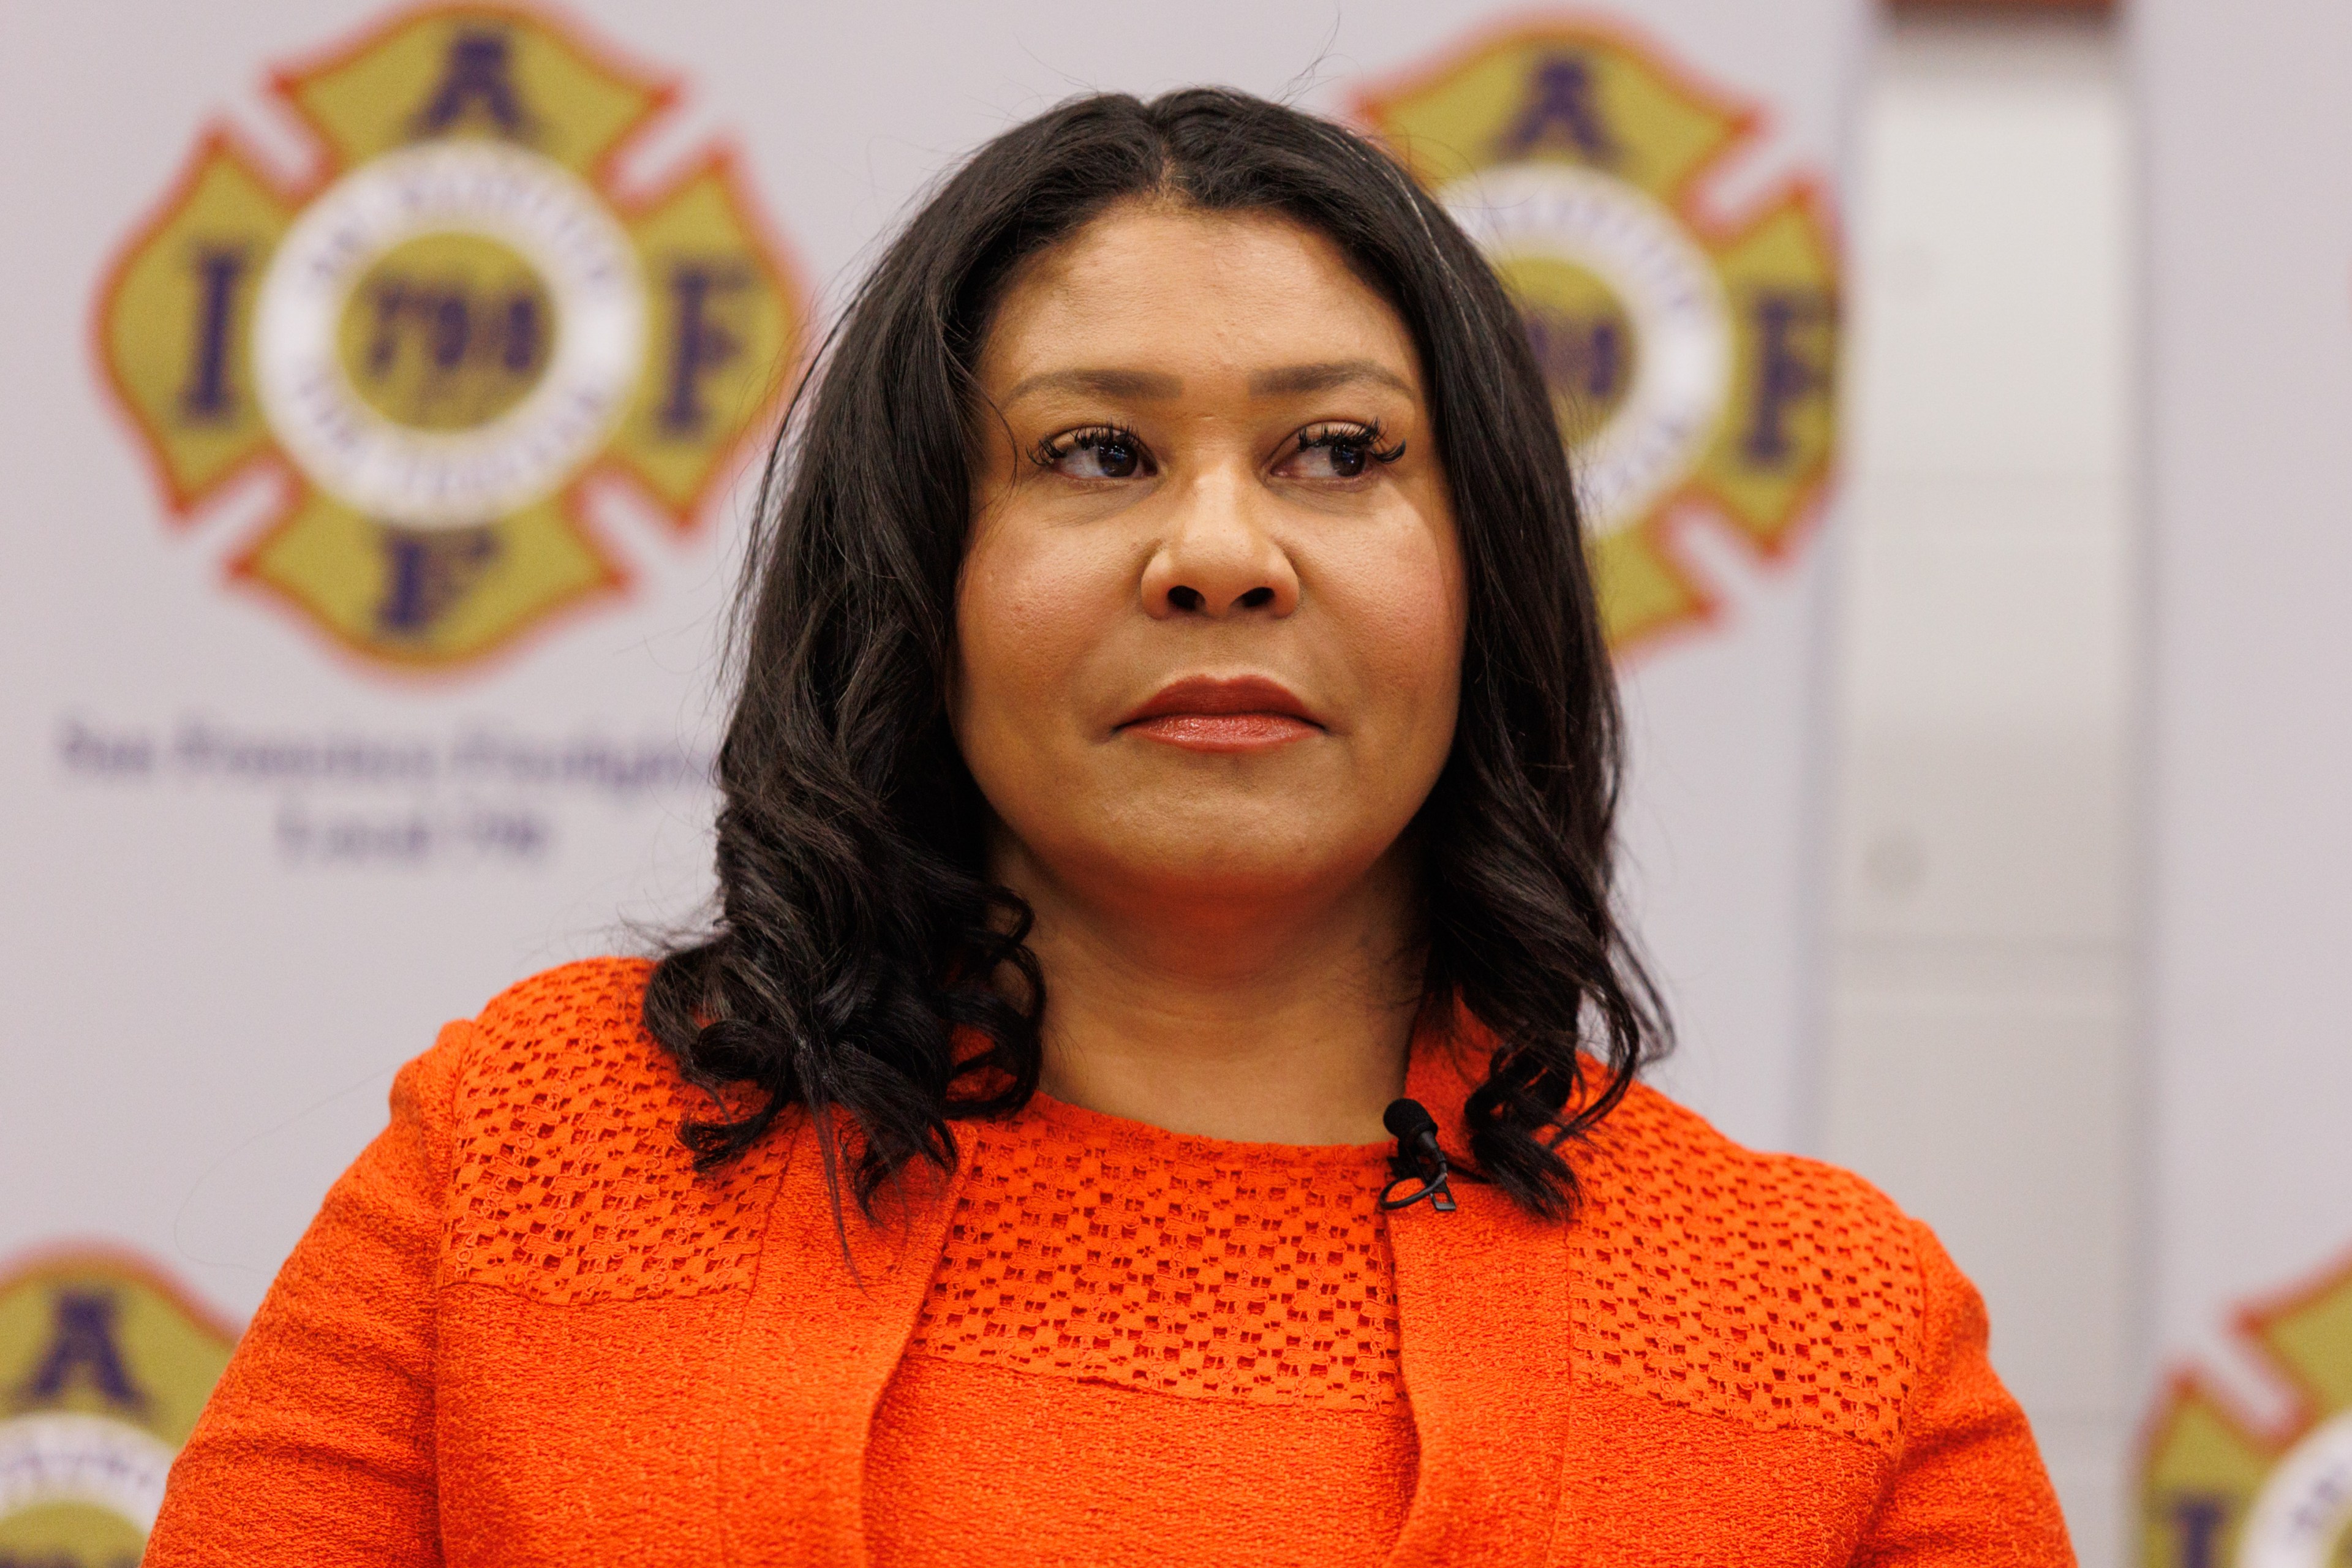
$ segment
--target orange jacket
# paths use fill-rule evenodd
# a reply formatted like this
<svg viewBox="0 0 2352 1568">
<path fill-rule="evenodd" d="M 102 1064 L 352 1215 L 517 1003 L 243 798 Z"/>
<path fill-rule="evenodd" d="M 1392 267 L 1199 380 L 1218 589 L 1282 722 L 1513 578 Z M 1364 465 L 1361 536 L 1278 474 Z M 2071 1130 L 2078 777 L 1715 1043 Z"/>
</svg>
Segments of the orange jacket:
<svg viewBox="0 0 2352 1568">
<path fill-rule="evenodd" d="M 145 1560 L 153 1568 L 197 1564 L 862 1563 L 862 1474 L 873 1414 L 899 1361 L 941 1248 L 953 1177 L 917 1176 L 872 1226 L 852 1218 L 845 1263 L 806 1129 L 784 1130 L 718 1176 L 695 1178 L 675 1132 L 683 1110 L 708 1111 L 638 1026 L 645 964 L 607 959 L 556 970 L 514 988 L 401 1071 L 390 1125 L 341 1180 L 279 1276 L 178 1463 Z M 1390 1216 L 1403 1378 L 1419 1438 L 1420 1475 L 1391 1564 L 2069 1564 L 2072 1553 L 2024 1419 L 1987 1365 L 1981 1304 L 1927 1230 L 1853 1176 L 1802 1159 L 1746 1152 L 1654 1092 L 1639 1089 L 1577 1156 L 1589 1202 L 1571 1226 L 1537 1222 L 1486 1187 L 1457 1182 L 1457 1213 L 1418 1205 Z M 1468 1083 L 1446 1053 L 1416 1050 L 1408 1089 L 1452 1130 Z"/>
</svg>

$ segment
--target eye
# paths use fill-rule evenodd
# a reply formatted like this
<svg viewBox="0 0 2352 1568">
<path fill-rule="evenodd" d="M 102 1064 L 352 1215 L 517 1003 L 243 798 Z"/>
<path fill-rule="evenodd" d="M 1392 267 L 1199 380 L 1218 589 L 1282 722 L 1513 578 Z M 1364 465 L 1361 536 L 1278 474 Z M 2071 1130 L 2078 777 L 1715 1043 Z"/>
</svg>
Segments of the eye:
<svg viewBox="0 0 2352 1568">
<path fill-rule="evenodd" d="M 1276 470 L 1281 477 L 1314 480 L 1350 480 L 1362 477 L 1373 465 L 1392 463 L 1405 452 L 1405 442 L 1386 446 L 1380 426 L 1347 423 L 1313 426 L 1300 433 L 1291 452 Z"/>
<path fill-rule="evenodd" d="M 1114 480 L 1146 476 L 1155 470 L 1139 437 L 1124 427 L 1105 425 L 1074 431 L 1042 441 L 1032 458 L 1039 466 L 1081 480 Z"/>
</svg>

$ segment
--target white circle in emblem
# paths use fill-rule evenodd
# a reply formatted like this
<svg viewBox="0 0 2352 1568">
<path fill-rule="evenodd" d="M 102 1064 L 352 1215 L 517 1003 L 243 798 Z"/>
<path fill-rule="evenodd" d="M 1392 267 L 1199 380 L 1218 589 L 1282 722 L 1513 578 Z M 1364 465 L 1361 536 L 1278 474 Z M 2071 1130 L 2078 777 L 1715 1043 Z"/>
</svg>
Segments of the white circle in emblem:
<svg viewBox="0 0 2352 1568">
<path fill-rule="evenodd" d="M 1632 524 L 1687 478 L 1706 454 L 1727 401 L 1734 361 L 1731 311 L 1711 260 L 1671 211 L 1627 182 L 1572 164 L 1519 163 L 1491 168 L 1455 182 L 1439 193 L 1440 200 L 1486 255 L 1499 266 L 1519 257 L 1572 263 L 1599 278 L 1622 302 L 1635 332 L 1633 383 L 1604 425 L 1579 447 L 1576 456 L 1579 493 L 1589 531 L 1601 535 Z"/>
<path fill-rule="evenodd" d="M 89 1415 L 60 1412 L 28 1415 L 0 1423 L 0 1519 L 23 1509 L 64 1502 L 91 1505 L 114 1512 L 145 1531 L 153 1526 L 174 1454 L 172 1448 L 142 1428 L 116 1420 Z"/>
<path fill-rule="evenodd" d="M 560 164 L 537 153 L 493 142 L 427 143 L 378 156 L 335 183 L 303 212 L 280 244 L 257 292 L 255 347 L 256 383 L 264 413 L 288 454 L 320 489 L 372 518 L 415 526 L 482 524 L 552 494 L 603 443 L 635 393 L 647 314 L 639 268 L 626 234 L 591 189 Z M 347 300 L 371 267 L 397 244 L 437 233 L 478 234 L 509 246 L 539 272 L 555 314 L 553 353 L 537 384 L 510 409 L 480 426 L 458 430 L 419 429 L 385 417 L 353 390 L 341 360 L 339 335 Z"/>
<path fill-rule="evenodd" d="M 2238 1568 L 2325 1568 L 2336 1562 L 2347 1532 L 2352 1532 L 2352 1410 L 2336 1415 L 2303 1438 L 2273 1469 L 2252 1508 L 2237 1552 Z"/>
</svg>

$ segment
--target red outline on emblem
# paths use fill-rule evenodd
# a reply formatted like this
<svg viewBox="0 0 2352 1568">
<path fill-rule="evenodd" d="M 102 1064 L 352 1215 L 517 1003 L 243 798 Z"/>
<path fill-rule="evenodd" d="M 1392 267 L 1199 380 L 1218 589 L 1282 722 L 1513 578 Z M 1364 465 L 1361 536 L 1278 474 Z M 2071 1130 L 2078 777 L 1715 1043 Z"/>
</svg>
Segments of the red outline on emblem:
<svg viewBox="0 0 2352 1568">
<path fill-rule="evenodd" d="M 1843 342 L 1844 303 L 1842 271 L 1843 238 L 1832 199 L 1822 181 L 1810 173 L 1795 174 L 1766 189 L 1737 227 L 1727 226 L 1720 237 L 1726 247 L 1742 243 L 1792 203 L 1803 210 L 1824 241 L 1832 266 L 1832 322 L 1838 344 Z M 1769 561 L 1780 561 L 1809 534 L 1818 521 L 1819 505 L 1835 473 L 1840 450 L 1833 422 L 1832 438 L 1818 460 L 1797 481 L 1797 498 L 1791 504 L 1789 521 L 1776 535 L 1761 540 L 1733 521 L 1733 531 Z M 1832 396 L 1842 393 L 1843 363 L 1835 361 L 1826 367 Z M 1690 488 L 1703 494 L 1708 489 L 1703 481 L 1694 480 Z"/>
<path fill-rule="evenodd" d="M 775 384 L 738 439 L 714 458 L 711 468 L 693 496 L 677 508 L 660 499 L 641 469 L 623 455 L 607 448 L 588 471 L 625 483 L 635 501 L 662 516 L 674 538 L 694 532 L 710 504 L 733 484 L 756 452 L 774 440 L 776 419 L 789 404 L 809 365 L 811 294 L 805 285 L 801 259 L 771 219 L 743 170 L 749 159 L 736 138 L 721 133 L 713 136 L 695 161 L 652 190 L 619 207 L 625 223 L 642 219 L 681 190 L 708 174 L 716 174 L 752 241 L 757 261 L 787 309 L 790 331 L 784 359 L 774 368 Z"/>
<path fill-rule="evenodd" d="M 163 1295 L 201 1330 L 233 1350 L 244 1332 L 223 1313 L 198 1299 L 191 1289 L 163 1270 L 163 1266 L 119 1242 L 93 1239 L 87 1241 L 62 1240 L 42 1243 L 0 1258 L 0 1294 L 44 1276 L 90 1268 L 128 1277 Z"/>
<path fill-rule="evenodd" d="M 1769 220 L 1791 199 L 1801 204 L 1828 243 L 1843 328 L 1843 234 L 1825 180 L 1809 169 L 1795 172 L 1743 204 L 1736 214 L 1717 214 L 1700 197 L 1707 184 L 1768 132 L 1774 121 L 1767 107 L 1700 76 L 1654 34 L 1617 18 L 1570 12 L 1503 17 L 1483 25 L 1430 65 L 1405 68 L 1349 94 L 1349 115 L 1412 168 L 1411 149 L 1389 139 L 1381 118 L 1397 100 L 1430 87 L 1487 52 L 1529 42 L 1555 39 L 1601 45 L 1634 54 L 1675 88 L 1727 121 L 1724 143 L 1674 186 L 1668 205 L 1715 258 Z M 1769 540 L 1749 531 L 1696 474 L 1655 502 L 1634 531 L 1689 597 L 1689 610 L 1632 633 L 1611 649 L 1612 659 L 1623 668 L 1721 626 L 1726 596 L 1696 565 L 1678 538 L 1705 511 L 1711 525 L 1737 538 L 1767 567 L 1782 566 L 1818 530 L 1835 484 L 1839 454 L 1834 424 L 1830 447 L 1798 484 L 1785 524 Z"/>
<path fill-rule="evenodd" d="M 614 43 L 562 6 L 511 0 L 423 0 L 417 4 L 394 7 L 373 21 L 358 26 L 340 42 L 322 46 L 305 56 L 266 68 L 265 79 L 272 95 L 287 108 L 313 140 L 320 173 L 305 193 L 306 201 L 342 171 L 330 161 L 331 143 L 322 125 L 304 108 L 296 93 L 300 85 L 359 59 L 389 35 L 421 22 L 456 15 L 489 17 L 553 31 L 595 66 L 648 94 L 646 108 L 595 155 L 588 179 L 608 201 L 612 200 L 613 168 L 630 146 L 681 100 L 683 77 L 661 69 Z"/>
<path fill-rule="evenodd" d="M 227 155 L 273 195 L 298 207 L 302 198 L 271 170 L 268 160 L 226 120 L 216 118 L 201 132 L 196 143 L 160 197 L 113 249 L 101 272 L 88 325 L 89 341 L 116 416 L 125 424 L 165 503 L 168 522 L 180 529 L 189 526 L 213 498 L 259 470 L 289 468 L 273 437 L 264 449 L 236 464 L 199 490 L 182 491 L 153 434 L 117 372 L 108 347 L 109 318 L 130 268 L 166 227 L 193 194 L 196 183 L 217 156 Z"/>
<path fill-rule="evenodd" d="M 1410 168 L 1414 162 L 1408 148 L 1389 143 L 1378 119 L 1382 109 L 1463 68 L 1477 56 L 1517 44 L 1550 39 L 1601 44 L 1638 55 L 1667 82 L 1730 121 L 1722 149 L 1695 167 L 1673 190 L 1669 205 L 1692 226 L 1706 229 L 1705 215 L 1693 211 L 1695 194 L 1738 150 L 1763 134 L 1772 123 L 1769 110 L 1758 101 L 1717 85 L 1683 63 L 1681 55 L 1654 34 L 1618 17 L 1572 10 L 1556 13 L 1531 12 L 1484 21 L 1433 64 L 1404 68 L 1349 94 L 1351 116 L 1390 145 Z"/>
<path fill-rule="evenodd" d="M 104 271 L 90 322 L 90 342 L 101 376 L 166 500 L 171 523 L 182 529 L 233 483 L 262 471 L 276 471 L 285 488 L 284 504 L 252 531 L 224 564 L 226 585 L 270 605 L 354 671 L 407 684 L 467 679 L 488 672 L 589 607 L 629 597 L 636 581 L 599 526 L 586 516 L 585 493 L 592 480 L 617 481 L 630 491 L 634 506 L 662 520 L 661 536 L 678 542 L 698 531 L 712 500 L 736 480 L 752 450 L 772 437 L 774 419 L 794 394 L 809 360 L 811 299 L 799 259 L 754 194 L 739 142 L 721 132 L 698 143 L 685 167 L 642 189 L 626 188 L 616 168 L 683 98 L 685 76 L 657 68 L 561 6 L 514 0 L 423 0 L 360 25 L 337 41 L 263 69 L 268 94 L 301 130 L 310 146 L 310 172 L 290 184 L 224 119 L 208 127 L 168 190 L 115 250 Z M 359 646 L 332 630 L 314 611 L 259 576 L 254 560 L 293 523 L 311 486 L 274 443 L 196 493 L 180 493 L 155 442 L 121 384 L 107 349 L 106 321 L 125 271 L 174 214 L 217 149 L 230 153 L 271 193 L 298 211 L 343 173 L 324 127 L 303 107 L 298 88 L 361 57 L 389 35 L 422 21 L 450 16 L 494 17 L 553 33 L 591 64 L 647 94 L 644 110 L 594 154 L 588 180 L 626 224 L 694 180 L 716 170 L 758 251 L 757 261 L 784 302 L 793 336 L 774 388 L 740 439 L 720 455 L 688 505 L 675 509 L 660 500 L 634 468 L 607 451 L 593 459 L 559 493 L 559 508 L 599 570 L 599 576 L 472 654 L 454 658 L 407 658 L 386 648 Z"/>
<path fill-rule="evenodd" d="M 1836 480 L 1841 452 L 1834 421 L 1830 442 L 1817 461 L 1797 481 L 1786 521 L 1776 534 L 1763 539 L 1749 531 L 1704 479 L 1695 475 L 1664 499 L 1641 528 L 1652 547 L 1669 562 L 1693 602 L 1691 612 L 1634 635 L 1611 651 L 1621 667 L 1680 644 L 1689 636 L 1720 628 L 1726 595 L 1710 588 L 1707 576 L 1681 547 L 1678 535 L 1696 522 L 1693 510 L 1706 512 L 1709 526 L 1728 533 L 1767 568 L 1781 568 L 1814 538 L 1822 522 Z M 1843 237 L 1822 181 L 1810 174 L 1798 174 L 1766 189 L 1738 227 L 1727 226 L 1718 237 L 1726 247 L 1738 244 L 1793 201 L 1804 206 L 1837 260 L 1842 253 Z M 1834 323 L 1843 341 L 1843 289 L 1833 289 Z M 1832 396 L 1839 397 L 1842 363 L 1830 365 Z"/>
<path fill-rule="evenodd" d="M 226 584 L 285 616 L 352 670 L 415 687 L 470 679 L 500 667 L 538 640 L 542 631 L 555 629 L 605 599 L 626 600 L 636 582 L 597 528 L 584 515 L 584 491 L 597 467 L 593 465 L 559 491 L 558 506 L 600 571 L 599 576 L 546 606 L 474 653 L 453 658 L 408 657 L 386 648 L 359 646 L 340 637 L 320 616 L 263 577 L 253 564 L 268 545 L 293 525 L 312 486 L 297 475 L 287 508 L 258 529 L 225 563 Z"/>
<path fill-rule="evenodd" d="M 2293 1396 L 2288 1409 L 2275 1421 L 2258 1420 L 2239 1398 L 2194 1362 L 2176 1363 L 2164 1378 L 2161 1393 L 2142 1426 L 2137 1469 L 2141 1484 L 2187 1405 L 2199 1398 L 2215 1407 L 2244 1437 L 2276 1461 L 2327 1415 L 2320 1394 L 2295 1367 L 2278 1357 L 2263 1337 L 2270 1325 L 2294 1313 L 2318 1299 L 2352 1287 L 2352 1251 L 2347 1251 L 2301 1283 L 2252 1298 L 2229 1312 L 2230 1335 L 2263 1365 L 2266 1373 Z"/>
</svg>

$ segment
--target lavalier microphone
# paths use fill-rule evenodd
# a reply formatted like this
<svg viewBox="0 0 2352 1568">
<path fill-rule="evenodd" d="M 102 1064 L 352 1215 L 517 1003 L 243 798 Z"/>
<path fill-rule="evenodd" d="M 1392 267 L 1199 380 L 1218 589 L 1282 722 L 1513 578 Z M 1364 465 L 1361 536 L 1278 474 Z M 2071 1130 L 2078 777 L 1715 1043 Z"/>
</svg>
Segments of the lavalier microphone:
<svg viewBox="0 0 2352 1568">
<path fill-rule="evenodd" d="M 1434 1211 L 1451 1213 L 1457 1207 L 1450 1190 L 1447 1162 L 1438 1140 L 1438 1128 L 1429 1110 L 1415 1100 L 1401 1097 L 1389 1104 L 1383 1114 L 1383 1124 L 1396 1140 L 1397 1148 L 1390 1162 L 1391 1180 L 1383 1189 L 1379 1201 L 1381 1210 L 1398 1210 L 1427 1198 Z M 1398 1189 L 1409 1183 L 1416 1184 L 1414 1190 L 1401 1197 L 1396 1195 Z"/>
</svg>

